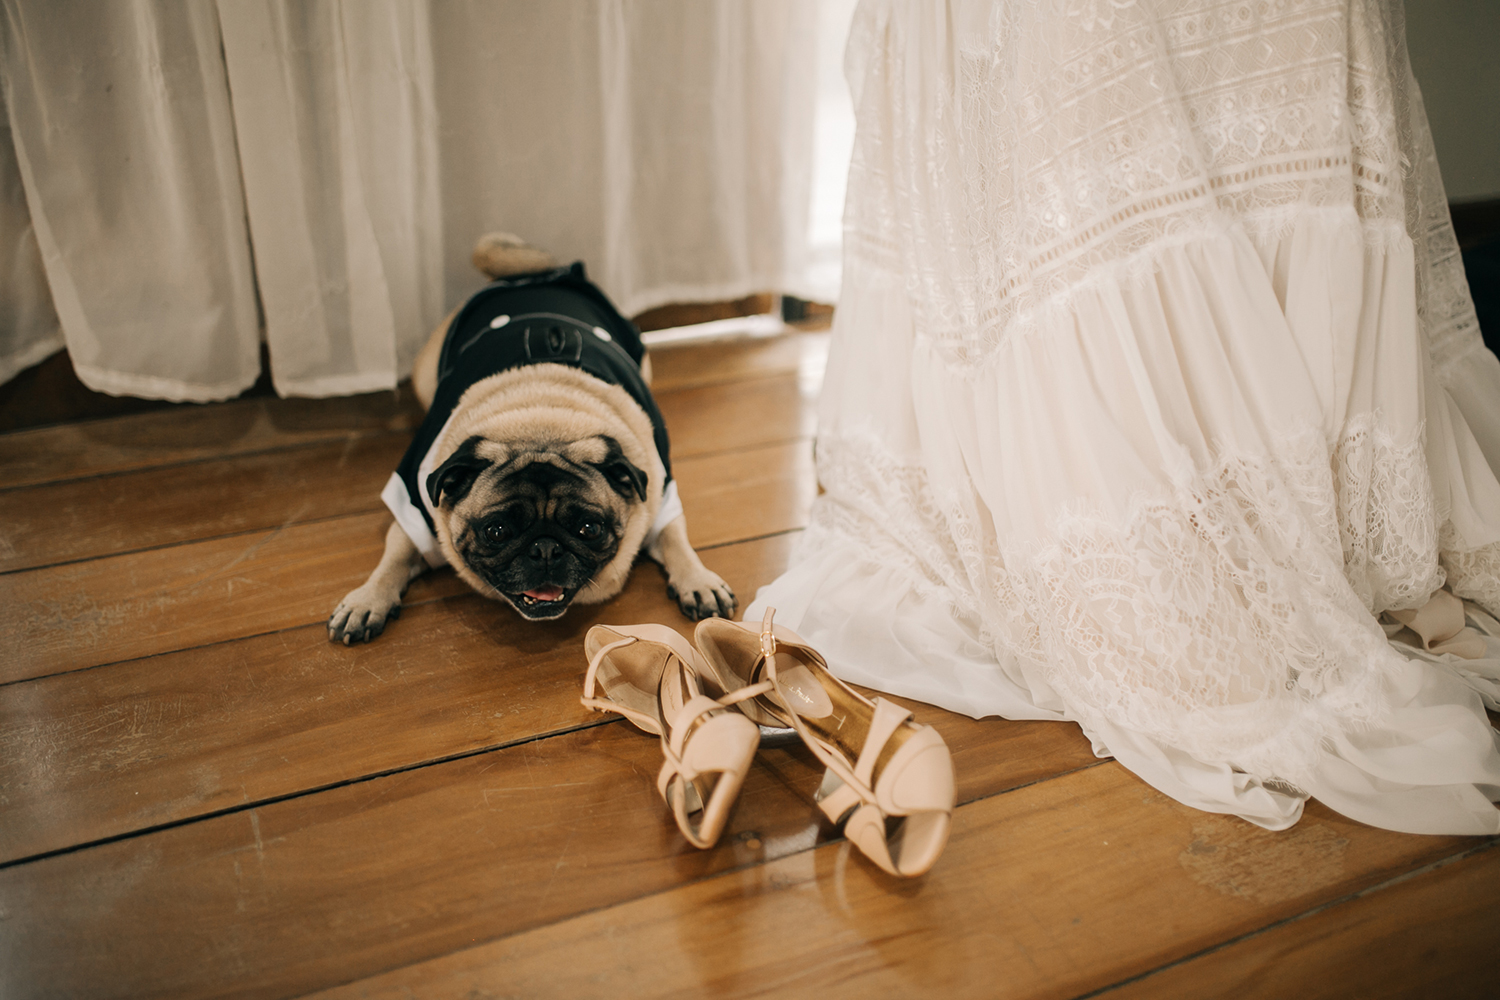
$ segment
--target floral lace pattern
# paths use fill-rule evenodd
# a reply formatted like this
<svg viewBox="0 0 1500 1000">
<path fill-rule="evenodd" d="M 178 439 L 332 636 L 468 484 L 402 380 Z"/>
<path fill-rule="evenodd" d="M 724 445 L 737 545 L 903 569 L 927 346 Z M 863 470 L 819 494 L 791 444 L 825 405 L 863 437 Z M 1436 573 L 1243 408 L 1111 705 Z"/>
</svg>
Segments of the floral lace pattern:
<svg viewBox="0 0 1500 1000">
<path fill-rule="evenodd" d="M 1082 506 L 1060 512 L 1047 538 L 998 546 L 975 512 L 933 487 L 921 466 L 897 460 L 877 439 L 858 435 L 820 439 L 818 473 L 825 490 L 793 562 L 833 549 L 862 551 L 873 564 L 901 569 L 915 591 L 979 619 L 996 658 L 1046 678 L 1084 725 L 1106 718 L 1205 759 L 1296 784 L 1317 761 L 1319 743 L 1330 731 L 1379 721 L 1383 665 L 1399 662 L 1371 610 L 1419 605 L 1443 582 L 1422 450 L 1397 440 L 1370 415 L 1362 415 L 1342 438 L 1332 462 L 1320 431 L 1287 434 L 1277 455 L 1223 455 L 1214 467 L 1160 494 L 1136 496 L 1123 518 Z M 1472 556 L 1444 553 L 1444 563 Z"/>
<path fill-rule="evenodd" d="M 1494 615 L 1500 607 L 1500 545 L 1487 545 L 1475 548 L 1460 548 L 1451 542 L 1443 548 L 1441 558 L 1450 589 L 1458 596 L 1475 602 Z M 1445 532 L 1445 537 L 1452 539 L 1452 530 Z"/>
<path fill-rule="evenodd" d="M 904 274 L 921 335 L 955 365 L 976 365 L 1055 300 L 1083 283 L 1149 265 L 1149 250 L 1237 225 L 1260 237 L 1280 229 L 1307 207 L 1354 206 L 1371 243 L 1412 239 L 1417 259 L 1419 310 L 1441 378 L 1480 342 L 1422 108 L 1406 59 L 1400 5 L 1320 0 L 1035 0 L 994 5 L 988 15 L 952 25 L 955 51 L 938 55 L 919 47 L 875 44 L 883 34 L 922 37 L 916 20 L 931 16 L 921 5 L 868 4 L 856 19 L 849 63 L 861 133 L 850 175 L 850 191 L 887 192 L 889 197 L 850 198 L 846 246 L 852 258 Z"/>
<path fill-rule="evenodd" d="M 1333 453 L 1333 495 L 1320 498 L 1304 497 L 1305 510 L 1336 510 L 1345 576 L 1367 612 L 1420 607 L 1445 580 L 1438 563 L 1437 526 L 1441 514 L 1434 501 L 1420 433 L 1405 444 L 1367 413 L 1351 421 Z M 1321 449 L 1303 448 L 1302 453 L 1312 460 Z"/>
</svg>

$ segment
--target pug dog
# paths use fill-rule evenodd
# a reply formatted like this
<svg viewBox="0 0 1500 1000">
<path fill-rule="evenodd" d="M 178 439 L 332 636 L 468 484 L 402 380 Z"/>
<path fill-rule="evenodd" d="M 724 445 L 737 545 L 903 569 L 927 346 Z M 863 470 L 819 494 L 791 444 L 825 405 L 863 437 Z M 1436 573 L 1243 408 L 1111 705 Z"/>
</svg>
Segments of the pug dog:
<svg viewBox="0 0 1500 1000">
<path fill-rule="evenodd" d="M 668 435 L 648 386 L 651 369 L 638 331 L 587 278 L 582 263 L 558 268 L 550 255 L 506 233 L 482 237 L 473 253 L 476 266 L 494 280 L 443 321 L 415 360 L 412 383 L 427 415 L 381 496 L 394 515 L 379 563 L 365 583 L 345 596 L 328 619 L 329 639 L 347 644 L 375 639 L 398 613 L 407 584 L 429 568 L 448 565 L 479 593 L 506 603 L 528 621 L 556 620 L 573 604 L 601 603 L 619 593 L 640 550 L 665 568 L 668 592 L 690 619 L 733 615 L 737 599 L 723 579 L 705 567 L 690 545 L 670 461 Z"/>
</svg>

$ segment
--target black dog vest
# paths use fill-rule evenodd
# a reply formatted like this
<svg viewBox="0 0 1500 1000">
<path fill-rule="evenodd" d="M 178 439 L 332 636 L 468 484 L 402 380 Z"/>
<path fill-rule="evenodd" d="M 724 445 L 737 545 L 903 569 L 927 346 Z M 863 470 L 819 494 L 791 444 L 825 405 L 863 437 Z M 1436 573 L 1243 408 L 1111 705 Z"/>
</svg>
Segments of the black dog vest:
<svg viewBox="0 0 1500 1000">
<path fill-rule="evenodd" d="M 666 473 L 663 502 L 652 536 L 681 510 L 671 476 L 668 435 L 662 418 L 640 371 L 644 348 L 639 332 L 587 278 L 581 261 L 569 267 L 496 281 L 475 294 L 456 315 L 445 336 L 438 364 L 438 380 L 431 406 L 382 496 L 409 537 L 432 566 L 443 563 L 420 469 L 467 388 L 497 373 L 533 364 L 562 364 L 576 367 L 605 382 L 623 388 L 651 420 L 656 448 Z"/>
</svg>

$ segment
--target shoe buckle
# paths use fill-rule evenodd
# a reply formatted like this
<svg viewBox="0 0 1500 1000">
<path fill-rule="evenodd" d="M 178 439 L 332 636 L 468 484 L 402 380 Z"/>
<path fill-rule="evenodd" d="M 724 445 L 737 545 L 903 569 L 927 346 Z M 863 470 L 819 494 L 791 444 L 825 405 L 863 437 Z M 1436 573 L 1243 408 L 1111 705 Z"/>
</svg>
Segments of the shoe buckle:
<svg viewBox="0 0 1500 1000">
<path fill-rule="evenodd" d="M 777 646 L 772 629 L 772 619 L 775 612 L 775 608 L 767 608 L 763 621 L 760 636 L 761 653 L 768 659 L 775 654 Z"/>
</svg>

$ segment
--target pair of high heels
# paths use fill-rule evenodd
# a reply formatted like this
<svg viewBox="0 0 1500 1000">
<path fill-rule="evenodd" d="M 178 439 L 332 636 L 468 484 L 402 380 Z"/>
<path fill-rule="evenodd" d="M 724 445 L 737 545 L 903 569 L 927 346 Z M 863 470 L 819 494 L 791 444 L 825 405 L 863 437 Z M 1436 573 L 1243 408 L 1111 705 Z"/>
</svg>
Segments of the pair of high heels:
<svg viewBox="0 0 1500 1000">
<path fill-rule="evenodd" d="M 661 738 L 664 760 L 657 786 L 687 840 L 704 849 L 717 842 L 760 740 L 760 726 L 792 728 L 827 769 L 814 799 L 821 810 L 872 861 L 892 875 L 917 876 L 929 870 L 946 845 L 956 793 L 949 749 L 933 728 L 913 722 L 910 713 L 883 699 L 868 700 L 832 675 L 822 657 L 793 632 L 773 624 L 774 609 L 768 609 L 761 627 L 714 618 L 699 622 L 692 644 L 667 626 L 593 626 L 584 641 L 589 661 L 582 703 L 593 709 L 621 714 L 638 728 Z"/>
</svg>

